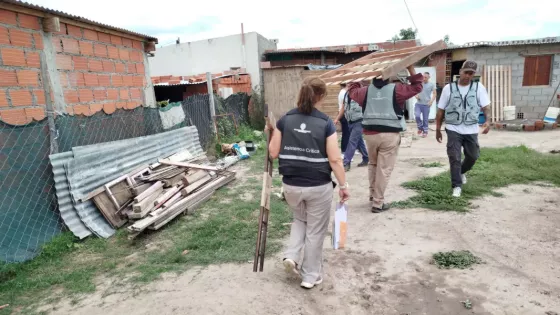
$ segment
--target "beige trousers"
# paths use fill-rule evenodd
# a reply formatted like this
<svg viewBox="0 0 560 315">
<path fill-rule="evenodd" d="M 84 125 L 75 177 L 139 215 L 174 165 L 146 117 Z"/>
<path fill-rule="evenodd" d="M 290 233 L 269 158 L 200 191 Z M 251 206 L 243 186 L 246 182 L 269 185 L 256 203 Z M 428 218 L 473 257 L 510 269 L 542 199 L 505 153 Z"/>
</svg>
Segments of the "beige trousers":
<svg viewBox="0 0 560 315">
<path fill-rule="evenodd" d="M 292 222 L 289 244 L 285 252 L 285 258 L 291 259 L 296 262 L 300 261 L 300 257 L 302 249 L 304 253 L 300 271 L 304 282 L 314 283 L 322 274 L 323 268 L 322 264 L 323 244 L 328 227 L 333 196 L 333 186 L 331 182 L 325 185 L 312 187 L 300 187 L 283 184 L 283 187 L 286 201 L 293 212 L 293 224 Z"/>
<path fill-rule="evenodd" d="M 380 133 L 372 135 L 364 135 L 365 140 L 369 156 L 368 173 L 369 181 L 370 195 L 373 199 L 372 207 L 381 208 L 385 200 L 384 199 L 384 194 L 396 161 L 401 139 L 400 133 Z"/>
</svg>

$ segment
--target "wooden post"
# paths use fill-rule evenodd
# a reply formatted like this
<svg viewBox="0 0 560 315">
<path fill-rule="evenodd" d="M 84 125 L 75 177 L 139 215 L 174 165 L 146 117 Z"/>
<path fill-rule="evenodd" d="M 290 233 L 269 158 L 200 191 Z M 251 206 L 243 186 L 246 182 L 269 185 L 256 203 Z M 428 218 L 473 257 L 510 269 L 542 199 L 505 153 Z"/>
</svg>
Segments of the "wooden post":
<svg viewBox="0 0 560 315">
<path fill-rule="evenodd" d="M 217 128 L 215 122 L 215 107 L 213 90 L 212 77 L 210 73 L 211 72 L 206 72 L 207 88 L 208 89 L 210 108 L 211 118 L 214 123 L 214 131 L 217 136 Z"/>
<path fill-rule="evenodd" d="M 40 65 L 41 71 L 40 73 L 44 88 L 45 94 L 46 108 L 46 112 L 48 123 L 49 132 L 50 148 L 50 154 L 54 154 L 59 152 L 59 148 L 57 140 L 57 133 L 54 116 L 54 109 L 51 98 L 51 84 L 47 66 L 46 56 L 44 51 L 40 51 Z"/>
</svg>

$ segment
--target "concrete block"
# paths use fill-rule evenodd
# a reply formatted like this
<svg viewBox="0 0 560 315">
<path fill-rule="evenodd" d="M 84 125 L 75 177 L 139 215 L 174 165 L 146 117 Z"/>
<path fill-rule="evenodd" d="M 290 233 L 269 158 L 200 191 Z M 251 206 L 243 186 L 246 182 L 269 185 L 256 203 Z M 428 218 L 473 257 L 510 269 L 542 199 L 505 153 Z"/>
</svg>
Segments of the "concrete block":
<svg viewBox="0 0 560 315">
<path fill-rule="evenodd" d="M 553 92 L 554 94 L 555 88 L 550 88 L 550 87 L 548 88 L 543 88 L 539 90 L 541 90 L 541 94 L 543 95 L 547 95 L 552 96 Z"/>
<path fill-rule="evenodd" d="M 477 48 L 473 48 L 473 52 L 471 52 L 475 55 L 482 54 L 480 53 L 485 53 L 489 50 L 488 49 L 487 47 L 475 47 Z"/>
<path fill-rule="evenodd" d="M 518 106 L 526 106 L 528 105 L 528 101 L 524 100 L 519 100 L 521 101 L 517 101 L 513 102 L 513 105 Z"/>
<path fill-rule="evenodd" d="M 513 78 L 514 77 L 523 77 L 523 70 L 512 70 L 511 74 Z"/>
<path fill-rule="evenodd" d="M 536 96 L 532 96 L 531 95 L 527 96 L 522 96 L 522 100 L 529 101 L 534 101 L 534 97 Z"/>
<path fill-rule="evenodd" d="M 529 113 L 525 113 L 524 116 L 525 119 L 535 119 L 539 118 L 539 114 L 535 112 L 531 112 Z"/>
<path fill-rule="evenodd" d="M 552 74 L 555 75 L 560 75 L 560 66 L 559 68 L 553 69 Z"/>
<path fill-rule="evenodd" d="M 524 57 L 513 57 L 512 60 L 512 64 L 517 64 L 524 65 L 525 60 Z"/>
<path fill-rule="evenodd" d="M 499 64 L 502 65 L 511 65 L 512 63 L 512 59 L 510 58 L 501 58 L 503 59 L 499 59 Z"/>
<path fill-rule="evenodd" d="M 537 101 L 550 100 L 550 96 L 542 95 L 538 95 L 533 98 Z"/>
<path fill-rule="evenodd" d="M 540 102 L 541 106 L 546 106 L 547 108 L 550 104 L 551 97 L 550 99 L 550 97 L 546 100 L 541 100 Z M 552 104 L 554 104 L 553 102 Z"/>
<path fill-rule="evenodd" d="M 502 47 L 499 47 L 499 52 L 509 52 L 514 51 L 512 50 L 516 47 L 512 46 L 506 46 Z"/>
<path fill-rule="evenodd" d="M 538 53 L 540 48 L 539 45 L 528 45 L 526 49 L 527 53 L 531 54 L 536 53 Z"/>
<path fill-rule="evenodd" d="M 515 91 L 515 95 L 529 95 L 529 90 L 525 88 L 526 89 L 516 89 Z"/>
<path fill-rule="evenodd" d="M 481 54 L 477 56 L 476 55 L 476 59 L 480 60 L 484 59 L 485 60 L 491 59 L 493 58 L 493 54 L 491 53 L 483 53 Z"/>
<path fill-rule="evenodd" d="M 497 65 L 499 64 L 499 60 L 497 59 L 490 59 L 488 60 L 487 61 L 487 65 Z"/>
<path fill-rule="evenodd" d="M 501 59 L 506 58 L 506 54 L 503 52 L 496 52 L 498 53 L 493 53 L 492 56 L 493 59 Z"/>
<path fill-rule="evenodd" d="M 513 95 L 512 98 L 513 101 L 517 101 L 522 100 L 522 96 L 520 95 Z"/>
<path fill-rule="evenodd" d="M 530 88 L 529 91 L 529 95 L 542 95 L 543 93 L 543 89 L 541 88 Z"/>
</svg>

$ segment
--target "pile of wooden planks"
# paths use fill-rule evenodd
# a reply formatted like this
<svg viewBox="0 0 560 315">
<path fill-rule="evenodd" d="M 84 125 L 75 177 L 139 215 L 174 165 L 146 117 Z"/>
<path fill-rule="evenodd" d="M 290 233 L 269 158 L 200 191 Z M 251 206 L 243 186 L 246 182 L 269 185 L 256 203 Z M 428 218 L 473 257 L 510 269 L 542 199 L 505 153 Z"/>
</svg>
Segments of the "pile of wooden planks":
<svg viewBox="0 0 560 315">
<path fill-rule="evenodd" d="M 157 230 L 182 213 L 190 213 L 211 197 L 217 189 L 227 184 L 235 179 L 235 173 L 219 168 L 198 163 L 207 157 L 199 157 L 183 162 L 170 158 L 161 159 L 156 163 L 141 167 L 100 187 L 88 195 L 85 200 L 91 198 L 107 220 L 116 229 L 126 224 L 131 223 L 127 228 L 133 238 L 146 229 Z"/>
</svg>

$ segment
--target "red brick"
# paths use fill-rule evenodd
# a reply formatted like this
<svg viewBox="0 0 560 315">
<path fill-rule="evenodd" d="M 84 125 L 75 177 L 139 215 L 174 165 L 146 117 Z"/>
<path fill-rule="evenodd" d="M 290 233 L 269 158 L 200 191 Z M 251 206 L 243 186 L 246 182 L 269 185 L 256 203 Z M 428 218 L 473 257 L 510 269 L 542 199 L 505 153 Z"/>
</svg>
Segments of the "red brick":
<svg viewBox="0 0 560 315">
<path fill-rule="evenodd" d="M 123 49 L 119 49 L 119 57 L 121 60 L 125 60 L 126 61 L 130 60 L 130 55 L 128 50 Z"/>
<path fill-rule="evenodd" d="M 61 39 L 57 37 L 52 37 L 51 40 L 54 48 L 56 52 L 62 52 L 62 46 Z"/>
<path fill-rule="evenodd" d="M 83 36 L 85 39 L 94 41 L 98 41 L 98 33 L 95 31 L 88 29 L 83 29 Z"/>
<path fill-rule="evenodd" d="M 34 33 L 33 36 L 34 41 L 36 49 L 41 50 L 44 48 L 43 41 L 41 34 L 37 33 Z"/>
<path fill-rule="evenodd" d="M 9 35 L 8 30 L 7 28 L 3 27 L 0 26 L 0 44 L 6 45 L 10 45 Z"/>
<path fill-rule="evenodd" d="M 93 56 L 93 44 L 87 42 L 81 41 L 79 42 L 80 52 L 83 55 L 89 56 Z"/>
<path fill-rule="evenodd" d="M 72 64 L 72 58 L 71 56 L 63 55 L 58 54 L 56 57 L 57 67 L 58 69 L 65 70 L 71 70 L 73 69 Z"/>
<path fill-rule="evenodd" d="M 98 112 L 102 110 L 103 108 L 103 104 L 90 104 L 90 110 L 91 114 L 97 113 Z"/>
<path fill-rule="evenodd" d="M 41 64 L 40 63 L 40 57 L 38 52 L 31 52 L 27 51 L 26 54 L 26 59 L 28 68 L 29 67 L 36 68 L 40 68 Z"/>
<path fill-rule="evenodd" d="M 115 72 L 115 64 L 113 62 L 109 61 L 104 61 L 102 62 L 103 66 L 103 71 L 106 72 Z"/>
<path fill-rule="evenodd" d="M 97 86 L 99 85 L 98 78 L 97 74 L 84 74 L 85 84 L 87 86 Z"/>
<path fill-rule="evenodd" d="M 145 68 L 143 63 L 140 63 L 136 64 L 136 67 L 137 73 L 141 74 L 145 74 Z"/>
<path fill-rule="evenodd" d="M 127 72 L 125 70 L 125 64 L 117 62 L 116 65 L 115 63 L 116 68 L 115 72 L 119 73 L 123 73 Z"/>
<path fill-rule="evenodd" d="M 6 90 L 2 89 L 4 90 L 0 90 L 0 107 L 8 107 L 9 105 L 7 98 Z"/>
<path fill-rule="evenodd" d="M 523 125 L 523 130 L 526 131 L 535 131 L 535 125 Z"/>
<path fill-rule="evenodd" d="M 36 101 L 36 105 L 46 105 L 46 101 L 45 94 L 44 90 L 34 90 L 33 93 L 35 97 Z"/>
<path fill-rule="evenodd" d="M 129 90 L 127 89 L 121 89 L 119 93 L 119 98 L 122 100 L 126 100 L 130 99 Z"/>
<path fill-rule="evenodd" d="M 103 75 L 99 74 L 98 77 L 99 86 L 102 86 L 107 87 L 111 86 L 111 84 L 110 75 Z"/>
<path fill-rule="evenodd" d="M 145 84 L 145 78 L 142 76 L 134 76 L 133 79 L 133 86 L 138 87 L 143 87 Z"/>
<path fill-rule="evenodd" d="M 38 17 L 19 13 L 19 23 L 20 27 L 25 28 L 36 30 L 40 30 L 41 28 Z"/>
<path fill-rule="evenodd" d="M 74 70 L 88 70 L 88 59 L 84 57 L 73 56 L 72 58 L 74 66 Z"/>
<path fill-rule="evenodd" d="M 108 53 L 108 57 L 111 59 L 119 59 L 119 52 L 117 48 L 110 46 L 107 47 Z"/>
<path fill-rule="evenodd" d="M 10 90 L 9 92 L 12 103 L 12 106 L 32 106 L 33 104 L 32 95 L 30 91 L 28 90 Z"/>
<path fill-rule="evenodd" d="M 6 10 L 0 9 L 0 23 L 6 24 L 15 25 L 17 24 L 16 13 L 12 11 L 8 11 Z"/>
<path fill-rule="evenodd" d="M 111 76 L 112 86 L 116 87 L 120 87 L 123 86 L 123 77 L 119 75 L 113 75 Z"/>
<path fill-rule="evenodd" d="M 123 76 L 123 86 L 130 87 L 134 86 L 134 82 L 133 80 L 134 76 Z"/>
<path fill-rule="evenodd" d="M 25 113 L 28 119 L 32 118 L 33 119 L 37 121 L 39 121 L 43 120 L 46 116 L 45 109 L 42 107 L 35 107 L 31 108 L 25 108 Z"/>
<path fill-rule="evenodd" d="M 117 45 L 123 45 L 123 42 L 121 37 L 113 35 L 110 35 L 110 39 L 112 44 Z"/>
<path fill-rule="evenodd" d="M 142 99 L 142 91 L 140 89 L 132 88 L 134 89 L 130 89 L 130 93 L 131 99 L 138 99 L 138 100 Z"/>
<path fill-rule="evenodd" d="M 103 70 L 103 66 L 101 61 L 100 60 L 96 60 L 90 59 L 89 62 L 89 70 L 95 72 L 102 72 Z"/>
<path fill-rule="evenodd" d="M 83 37 L 82 34 L 82 29 L 79 27 L 72 25 L 67 25 L 67 31 L 68 35 L 81 39 Z"/>
<path fill-rule="evenodd" d="M 136 68 L 135 64 L 132 63 L 128 63 L 127 66 L 127 73 L 136 73 Z"/>
<path fill-rule="evenodd" d="M 143 43 L 139 41 L 133 41 L 133 47 L 134 49 L 143 50 Z"/>
<path fill-rule="evenodd" d="M 21 86 L 39 86 L 39 72 L 34 71 L 30 70 L 17 70 L 16 73 L 18 81 L 18 85 Z"/>
<path fill-rule="evenodd" d="M 95 101 L 103 101 L 107 99 L 107 92 L 104 88 L 103 90 L 94 90 L 94 95 Z"/>
<path fill-rule="evenodd" d="M 0 86 L 2 87 L 13 86 L 17 86 L 18 84 L 16 73 L 14 70 L 6 70 L 0 69 Z"/>
<path fill-rule="evenodd" d="M 78 92 L 74 90 L 65 90 L 64 93 L 65 100 L 67 104 L 71 104 L 78 103 L 79 101 Z"/>
<path fill-rule="evenodd" d="M 142 53 L 138 51 L 131 51 L 130 54 L 130 60 L 138 62 L 143 62 L 143 60 Z"/>
<path fill-rule="evenodd" d="M 32 48 L 33 46 L 32 36 L 31 33 L 16 29 L 10 29 L 9 34 L 10 32 L 10 38 L 11 44 L 12 46 L 23 47 Z"/>
<path fill-rule="evenodd" d="M 123 46 L 130 48 L 132 48 L 133 47 L 132 40 L 126 38 L 122 38 L 122 42 Z"/>
<path fill-rule="evenodd" d="M 103 33 L 98 33 L 99 41 L 102 42 L 110 44 L 111 42 L 111 36 L 109 34 Z"/>
<path fill-rule="evenodd" d="M 24 125 L 30 122 L 31 122 L 31 118 L 28 118 L 25 112 L 25 109 L 19 108 L 21 109 L 6 109 L 1 111 L 0 114 L 1 117 L 4 122 L 11 125 Z"/>
<path fill-rule="evenodd" d="M 116 107 L 117 109 L 121 109 L 126 108 L 127 104 L 127 102 L 116 102 Z"/>
<path fill-rule="evenodd" d="M 91 113 L 89 105 L 74 105 L 73 108 L 74 114 L 77 115 L 82 115 L 91 116 Z"/>
<path fill-rule="evenodd" d="M 80 89 L 78 92 L 79 101 L 82 103 L 94 101 L 92 90 L 86 89 Z"/>
<path fill-rule="evenodd" d="M 103 105 L 103 111 L 107 114 L 111 114 L 115 112 L 116 110 L 116 104 L 114 103 L 106 103 L 104 104 Z"/>
<path fill-rule="evenodd" d="M 126 108 L 129 109 L 133 109 L 138 107 L 142 104 L 140 102 L 134 101 L 130 101 L 126 103 L 128 104 L 127 105 Z"/>
<path fill-rule="evenodd" d="M 119 95 L 119 91 L 116 89 L 108 89 L 107 92 L 107 99 L 110 100 L 118 100 Z"/>
<path fill-rule="evenodd" d="M 6 66 L 26 66 L 25 55 L 23 50 L 10 48 L 3 48 L 2 47 L 1 52 L 3 63 Z"/>
<path fill-rule="evenodd" d="M 70 87 L 74 87 L 85 86 L 85 82 L 84 75 L 83 73 L 79 73 L 75 72 L 73 73 L 69 73 L 68 76 L 69 85 Z"/>
<path fill-rule="evenodd" d="M 80 48 L 78 44 L 78 40 L 74 39 L 67 38 L 63 38 L 61 39 L 62 43 L 63 51 L 67 53 L 78 54 L 80 53 Z"/>
<path fill-rule="evenodd" d="M 67 87 L 69 83 L 67 73 L 59 71 L 59 77 L 60 85 L 63 87 Z"/>
<path fill-rule="evenodd" d="M 60 30 L 59 32 L 55 32 L 52 34 L 67 35 L 67 25 L 64 23 L 60 23 Z"/>
<path fill-rule="evenodd" d="M 107 51 L 107 46 L 102 44 L 95 44 L 94 47 L 94 52 L 95 56 L 100 57 L 106 57 L 108 56 Z"/>
</svg>

